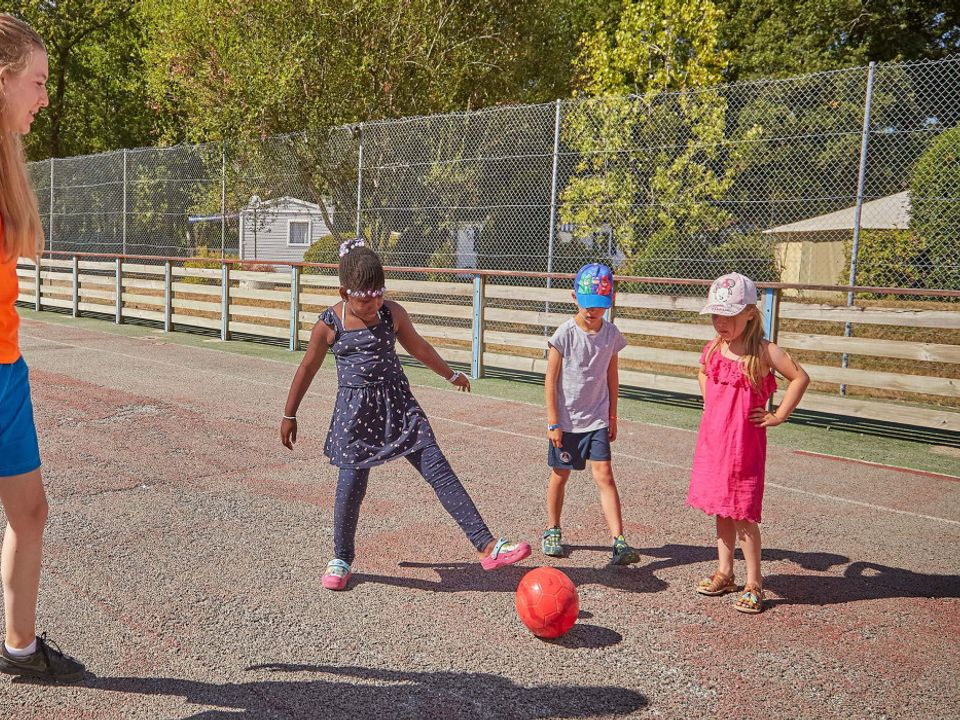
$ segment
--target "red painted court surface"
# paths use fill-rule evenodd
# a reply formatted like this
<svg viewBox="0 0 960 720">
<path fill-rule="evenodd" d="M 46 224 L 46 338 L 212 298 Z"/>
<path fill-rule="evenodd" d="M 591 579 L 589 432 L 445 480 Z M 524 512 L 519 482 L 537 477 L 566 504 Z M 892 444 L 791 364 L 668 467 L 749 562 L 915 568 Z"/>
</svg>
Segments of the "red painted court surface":
<svg viewBox="0 0 960 720">
<path fill-rule="evenodd" d="M 51 687 L 0 679 L 0 718 L 485 718 L 614 717 L 951 718 L 960 716 L 960 482 L 771 448 L 764 512 L 764 570 L 772 607 L 757 618 L 733 611 L 734 597 L 701 598 L 691 588 L 714 564 L 713 520 L 683 505 L 695 434 L 623 421 L 614 461 L 630 540 L 643 552 L 641 566 L 607 569 L 607 537 L 592 480 L 581 472 L 569 485 L 563 525 L 571 556 L 551 562 L 536 553 L 520 567 L 486 574 L 427 486 L 403 460 L 374 469 L 360 524 L 354 582 L 345 594 L 323 591 L 320 574 L 330 556 L 335 471 L 321 454 L 335 383 L 334 372 L 322 370 L 301 410 L 300 443 L 290 454 L 278 442 L 278 424 L 293 365 L 195 347 L 25 320 L 21 341 L 31 369 L 51 510 L 41 601 L 41 624 L 65 649 L 86 661 L 93 674 L 75 686 Z M 532 405 L 415 387 L 447 454 L 494 531 L 536 541 L 544 523 L 545 468 L 544 411 Z M 569 634 L 554 643 L 535 639 L 515 616 L 513 591 L 526 569 L 549 563 L 565 571 L 580 589 L 581 617 Z"/>
</svg>

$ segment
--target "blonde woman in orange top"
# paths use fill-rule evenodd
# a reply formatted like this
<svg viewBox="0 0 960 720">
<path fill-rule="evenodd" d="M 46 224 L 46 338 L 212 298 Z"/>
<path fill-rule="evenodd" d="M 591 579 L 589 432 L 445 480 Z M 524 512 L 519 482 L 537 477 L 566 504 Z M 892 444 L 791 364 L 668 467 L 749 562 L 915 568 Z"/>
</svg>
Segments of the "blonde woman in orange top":
<svg viewBox="0 0 960 720">
<path fill-rule="evenodd" d="M 38 262 L 44 240 L 35 196 L 27 177 L 21 136 L 29 132 L 36 113 L 49 104 L 45 87 L 48 75 L 48 58 L 42 39 L 28 25 L 8 14 L 0 12 L 0 499 L 7 521 L 0 557 L 4 604 L 5 638 L 0 647 L 0 673 L 56 680 L 78 677 L 84 670 L 83 665 L 60 651 L 56 644 L 35 633 L 43 535 L 48 509 L 41 475 L 39 450 L 31 402 L 27 367 L 19 351 L 18 334 L 19 319 L 14 305 L 18 295 L 17 262 L 21 256 Z"/>
</svg>

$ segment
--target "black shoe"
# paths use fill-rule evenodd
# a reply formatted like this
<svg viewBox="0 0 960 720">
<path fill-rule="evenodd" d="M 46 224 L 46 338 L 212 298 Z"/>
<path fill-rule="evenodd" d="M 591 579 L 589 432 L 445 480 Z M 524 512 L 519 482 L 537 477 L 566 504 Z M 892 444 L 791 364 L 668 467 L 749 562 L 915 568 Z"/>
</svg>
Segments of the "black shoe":
<svg viewBox="0 0 960 720">
<path fill-rule="evenodd" d="M 17 658 L 10 655 L 7 651 L 5 645 L 0 641 L 0 672 L 19 676 L 41 678 L 49 680 L 65 680 L 74 679 L 84 673 L 85 669 L 83 664 L 71 657 L 64 654 L 54 642 L 46 640 L 46 633 L 37 637 L 37 648 L 35 652 L 23 658 Z"/>
</svg>

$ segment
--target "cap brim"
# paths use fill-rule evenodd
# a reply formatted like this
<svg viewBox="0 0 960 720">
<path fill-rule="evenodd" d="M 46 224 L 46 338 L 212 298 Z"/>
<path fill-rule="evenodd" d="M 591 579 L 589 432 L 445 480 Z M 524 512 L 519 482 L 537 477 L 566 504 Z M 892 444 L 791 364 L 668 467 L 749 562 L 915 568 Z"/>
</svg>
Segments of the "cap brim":
<svg viewBox="0 0 960 720">
<path fill-rule="evenodd" d="M 701 310 L 699 314 L 712 314 L 730 317 L 737 315 L 743 311 L 748 306 L 745 304 L 738 304 L 734 305 L 724 304 L 708 304 Z"/>
<path fill-rule="evenodd" d="M 583 296 L 577 295 L 577 303 L 580 307 L 587 308 L 602 308 L 606 309 L 612 307 L 612 298 L 608 296 L 599 296 L 595 295 Z"/>
</svg>

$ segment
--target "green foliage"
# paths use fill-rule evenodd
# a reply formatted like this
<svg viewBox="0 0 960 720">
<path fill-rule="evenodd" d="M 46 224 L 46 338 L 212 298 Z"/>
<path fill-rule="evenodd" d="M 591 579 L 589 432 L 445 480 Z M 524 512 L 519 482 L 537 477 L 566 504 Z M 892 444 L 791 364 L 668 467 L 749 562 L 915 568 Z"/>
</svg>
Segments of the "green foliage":
<svg viewBox="0 0 960 720">
<path fill-rule="evenodd" d="M 584 0 L 551 0 L 535 4 L 514 0 L 483 3 L 451 2 L 440 8 L 435 0 L 377 0 L 360 4 L 349 0 L 278 0 L 268 3 L 254 0 L 140 0 L 140 14 L 149 28 L 148 86 L 152 101 L 163 109 L 168 138 L 264 137 L 283 132 L 321 129 L 352 122 L 486 106 L 501 102 L 534 102 L 567 94 L 576 39 L 596 14 Z"/>
<path fill-rule="evenodd" d="M 856 285 L 861 286 L 914 288 L 939 287 L 929 284 L 930 256 L 927 242 L 913 230 L 862 230 L 859 237 Z M 846 263 L 838 283 L 845 284 L 849 283 L 852 239 L 846 243 Z"/>
<path fill-rule="evenodd" d="M 561 220 L 576 225 L 579 233 L 599 230 L 605 223 L 613 227 L 618 246 L 627 256 L 624 269 L 631 274 L 665 277 L 690 276 L 710 239 L 728 223 L 729 215 L 716 201 L 724 198 L 736 176 L 738 149 L 724 145 L 727 102 L 717 90 L 687 91 L 720 83 L 730 55 L 718 45 L 718 29 L 723 17 L 713 0 L 649 0 L 625 2 L 614 23 L 599 23 L 594 31 L 583 37 L 577 62 L 583 90 L 592 95 L 629 94 L 633 97 L 607 97 L 577 104 L 565 116 L 563 135 L 565 144 L 579 152 L 579 159 L 562 192 Z"/>
<path fill-rule="evenodd" d="M 626 0 L 621 7 L 619 15 L 610 22 L 600 21 L 594 30 L 582 36 L 577 61 L 580 87 L 589 95 L 616 94 L 634 94 L 650 99 L 655 93 L 713 85 L 718 82 L 730 59 L 728 52 L 718 46 L 718 30 L 724 14 L 712 0 Z"/>
<path fill-rule="evenodd" d="M 553 272 L 575 274 L 583 265 L 596 262 L 608 264 L 609 260 L 602 254 L 592 250 L 579 240 L 575 239 L 569 242 L 559 244 L 555 246 L 555 255 L 553 261 Z"/>
<path fill-rule="evenodd" d="M 305 252 L 302 261 L 312 263 L 339 263 L 339 246 L 346 238 L 336 234 L 329 234 L 319 237 Z M 302 274 L 327 274 L 330 272 L 321 268 L 303 267 Z"/>
<path fill-rule="evenodd" d="M 211 249 L 203 245 L 199 245 L 192 254 L 197 259 L 183 261 L 184 268 L 205 269 L 220 269 L 222 265 L 220 252 L 216 250 Z M 182 282 L 190 284 L 211 285 L 217 285 L 220 281 L 216 279 L 210 278 L 191 276 L 186 276 L 181 278 Z M 238 255 L 226 253 L 222 259 L 236 259 Z"/>
<path fill-rule="evenodd" d="M 456 267 L 456 258 L 453 241 L 451 238 L 442 243 L 438 249 L 428 258 L 428 267 L 433 268 L 452 268 Z M 434 282 L 449 281 L 452 276 L 448 273 L 427 273 L 427 279 Z"/>
<path fill-rule="evenodd" d="M 721 30 L 722 45 L 732 51 L 732 61 L 728 77 L 732 80 L 787 76 L 865 64 L 868 60 L 883 61 L 944 57 L 960 50 L 960 5 L 939 0 L 883 0 L 868 2 L 853 0 L 716 0 L 727 16 Z"/>
<path fill-rule="evenodd" d="M 30 134 L 24 138 L 30 159 L 68 156 L 150 144 L 153 140 L 154 111 L 147 105 L 142 50 L 145 41 L 142 27 L 133 14 L 132 0 L 74 0 L 70 2 L 38 2 L 34 0 L 10 0 L 3 9 L 20 17 L 32 25 L 42 37 L 48 49 L 50 72 L 48 87 L 50 107 L 38 115 Z"/>
<path fill-rule="evenodd" d="M 926 265 L 928 271 L 923 286 L 930 288 L 960 290 L 960 181 L 960 128 L 953 128 L 942 133 L 934 139 L 915 165 L 910 182 L 911 218 L 911 230 L 916 237 L 921 239 L 928 257 Z"/>
<path fill-rule="evenodd" d="M 777 260 L 773 244 L 770 239 L 758 234 L 736 234 L 707 249 L 705 254 L 709 271 L 706 275 L 707 278 L 715 278 L 731 272 L 738 272 L 748 276 L 756 282 L 779 282 L 781 278 L 781 268 Z"/>
</svg>

